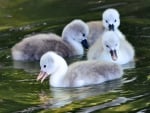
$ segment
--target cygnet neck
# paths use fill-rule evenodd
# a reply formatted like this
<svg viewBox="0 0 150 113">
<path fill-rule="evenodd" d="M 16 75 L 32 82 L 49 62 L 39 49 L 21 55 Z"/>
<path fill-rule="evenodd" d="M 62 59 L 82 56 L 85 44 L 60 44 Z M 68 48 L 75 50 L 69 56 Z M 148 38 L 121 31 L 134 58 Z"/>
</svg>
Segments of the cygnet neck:
<svg viewBox="0 0 150 113">
<path fill-rule="evenodd" d="M 68 66 L 65 60 L 59 56 L 55 56 L 54 59 L 54 61 L 57 66 L 56 70 L 55 71 L 50 77 L 49 81 L 51 86 L 56 87 L 62 87 L 64 83 L 63 80 L 65 76 L 68 69 Z"/>
<path fill-rule="evenodd" d="M 81 43 L 74 40 L 72 39 L 74 38 L 68 37 L 63 37 L 64 42 L 68 44 L 74 51 L 73 50 L 75 56 L 76 55 L 81 55 L 85 52 L 84 51 L 83 47 Z"/>
</svg>

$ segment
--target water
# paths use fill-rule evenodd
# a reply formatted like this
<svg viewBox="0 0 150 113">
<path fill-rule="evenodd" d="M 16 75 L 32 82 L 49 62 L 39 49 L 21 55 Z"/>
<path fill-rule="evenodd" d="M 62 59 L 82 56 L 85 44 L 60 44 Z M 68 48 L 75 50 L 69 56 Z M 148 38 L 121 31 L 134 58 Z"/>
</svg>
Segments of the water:
<svg viewBox="0 0 150 113">
<path fill-rule="evenodd" d="M 108 113 L 113 112 L 134 112 L 141 113 L 150 112 L 150 68 L 150 18 L 150 12 L 149 14 L 150 6 L 150 0 L 128 0 L 124 1 L 118 0 L 109 1 L 105 0 L 98 1 L 98 0 L 38 0 L 12 0 L 0 0 L 0 113 L 8 113 L 12 112 L 16 113 L 23 112 L 28 112 L 51 113 L 58 112 L 56 113 L 65 112 L 77 112 L 81 113 L 96 112 Z M 36 81 L 36 77 L 39 71 L 39 62 L 18 62 L 12 61 L 10 52 L 10 48 L 16 43 L 26 36 L 31 34 L 40 33 L 54 32 L 60 35 L 63 28 L 70 21 L 75 18 L 80 18 L 84 20 L 84 21 L 97 20 L 101 19 L 101 15 L 104 10 L 109 7 L 113 7 L 119 10 L 121 17 L 121 24 L 120 28 L 127 37 L 127 38 L 134 46 L 136 51 L 135 66 L 131 63 L 131 68 L 126 69 L 123 78 L 98 85 L 72 89 L 70 88 L 65 89 L 63 88 L 53 88 L 49 87 L 48 80 L 42 84 Z M 80 58 L 67 59 L 68 63 L 84 59 L 79 57 Z"/>
</svg>

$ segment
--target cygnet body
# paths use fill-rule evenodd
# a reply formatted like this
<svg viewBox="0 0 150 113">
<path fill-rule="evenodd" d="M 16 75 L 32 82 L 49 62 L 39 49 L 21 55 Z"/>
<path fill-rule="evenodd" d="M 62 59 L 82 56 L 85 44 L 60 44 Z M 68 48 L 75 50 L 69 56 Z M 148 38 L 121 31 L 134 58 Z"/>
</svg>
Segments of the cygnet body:
<svg viewBox="0 0 150 113">
<path fill-rule="evenodd" d="M 40 60 L 41 56 L 48 51 L 54 51 L 63 57 L 70 57 L 78 55 L 83 55 L 84 53 L 84 48 L 82 47 L 88 48 L 87 37 L 87 36 L 89 32 L 88 26 L 81 20 L 75 19 L 77 20 L 74 20 L 65 26 L 62 33 L 62 37 L 60 37 L 57 35 L 52 33 L 48 34 L 39 34 L 25 38 L 21 41 L 12 47 L 11 52 L 12 50 L 12 58 L 15 60 L 25 61 L 29 61 Z"/>
<path fill-rule="evenodd" d="M 105 61 L 114 62 L 118 64 L 125 64 L 129 62 L 134 60 L 134 54 L 135 56 L 134 48 L 132 46 L 127 40 L 119 38 L 119 37 L 115 32 L 111 31 L 106 31 L 94 44 L 88 51 L 88 52 L 87 56 L 88 60 L 94 60 Z"/>
<path fill-rule="evenodd" d="M 117 33 L 119 37 L 120 38 L 125 39 L 125 36 L 124 35 L 118 28 L 120 24 L 120 17 L 119 12 L 115 9 L 114 9 L 111 8 L 107 9 L 103 12 L 102 17 L 102 21 L 93 21 L 87 22 L 87 24 L 89 27 L 89 29 L 88 42 L 90 46 L 93 45 L 98 38 L 102 36 L 101 35 L 105 32 L 103 31 L 113 31 Z"/>
<path fill-rule="evenodd" d="M 65 60 L 60 56 L 53 52 L 46 52 L 41 58 L 40 63 L 41 71 L 37 78 L 37 80 L 41 80 L 42 83 L 46 77 L 47 78 L 49 75 L 49 82 L 52 87 L 80 87 L 95 84 L 99 84 L 103 82 L 111 80 L 120 78 L 123 74 L 123 72 L 122 68 L 118 65 L 114 63 L 108 62 L 87 61 L 84 61 L 76 62 L 72 64 L 68 67 L 68 66 Z"/>
</svg>

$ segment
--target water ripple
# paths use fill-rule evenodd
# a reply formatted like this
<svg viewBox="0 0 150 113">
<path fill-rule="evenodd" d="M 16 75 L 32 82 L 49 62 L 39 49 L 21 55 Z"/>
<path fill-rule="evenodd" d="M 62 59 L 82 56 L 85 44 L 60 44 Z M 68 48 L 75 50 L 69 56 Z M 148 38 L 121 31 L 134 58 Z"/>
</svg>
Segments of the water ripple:
<svg viewBox="0 0 150 113">
<path fill-rule="evenodd" d="M 85 108 L 81 108 L 81 110 L 77 113 L 88 113 L 98 110 L 110 107 L 117 106 L 118 106 L 127 102 L 136 100 L 137 99 L 141 98 L 150 94 L 148 93 L 145 94 L 136 96 L 130 98 L 122 97 L 118 97 L 118 98 L 113 100 L 110 102 L 105 103 L 101 105 L 94 106 Z"/>
</svg>

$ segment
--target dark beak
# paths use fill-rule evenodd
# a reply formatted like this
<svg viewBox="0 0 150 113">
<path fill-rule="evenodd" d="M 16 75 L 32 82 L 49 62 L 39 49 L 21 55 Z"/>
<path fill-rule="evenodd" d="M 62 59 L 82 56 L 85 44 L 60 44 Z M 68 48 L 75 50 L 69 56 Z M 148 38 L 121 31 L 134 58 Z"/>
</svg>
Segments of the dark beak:
<svg viewBox="0 0 150 113">
<path fill-rule="evenodd" d="M 108 28 L 109 26 L 109 31 L 114 31 L 114 25 L 113 24 L 109 24 Z"/>
<path fill-rule="evenodd" d="M 111 53 L 112 60 L 116 61 L 118 57 L 116 51 L 117 50 L 110 50 L 110 55 Z"/>
<path fill-rule="evenodd" d="M 83 40 L 82 40 L 81 44 L 82 44 L 84 48 L 88 49 L 89 47 L 89 45 L 86 39 L 85 39 Z"/>
</svg>

